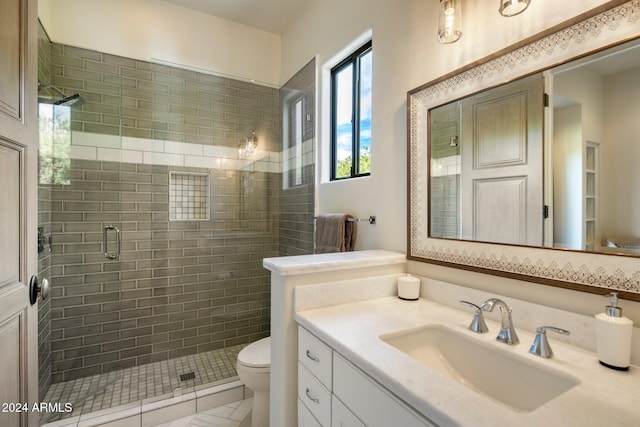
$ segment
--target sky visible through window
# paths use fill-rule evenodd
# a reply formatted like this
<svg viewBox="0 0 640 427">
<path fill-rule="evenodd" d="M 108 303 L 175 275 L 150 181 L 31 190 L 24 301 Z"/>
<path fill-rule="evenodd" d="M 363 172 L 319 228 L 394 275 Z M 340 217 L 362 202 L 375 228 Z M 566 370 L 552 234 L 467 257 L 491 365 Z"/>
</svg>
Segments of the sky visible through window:
<svg viewBox="0 0 640 427">
<path fill-rule="evenodd" d="M 361 79 L 360 114 L 360 146 L 361 156 L 366 155 L 370 157 L 371 139 L 371 122 L 372 100 L 372 51 L 370 51 L 361 58 Z M 366 170 L 362 170 L 365 166 L 361 160 L 360 173 L 370 173 L 370 159 Z"/>
<path fill-rule="evenodd" d="M 338 74 L 336 82 L 337 86 L 336 94 L 337 98 L 336 109 L 336 164 L 347 161 L 351 162 L 352 154 L 352 148 L 353 130 L 351 121 L 353 108 L 353 66 L 349 65 L 341 70 Z M 370 50 L 360 57 L 360 115 L 359 119 L 360 137 L 356 144 L 360 149 L 360 164 L 357 173 L 362 174 L 370 172 L 371 124 L 372 98 L 372 51 Z M 337 178 L 344 177 L 341 173 L 337 173 Z"/>
</svg>

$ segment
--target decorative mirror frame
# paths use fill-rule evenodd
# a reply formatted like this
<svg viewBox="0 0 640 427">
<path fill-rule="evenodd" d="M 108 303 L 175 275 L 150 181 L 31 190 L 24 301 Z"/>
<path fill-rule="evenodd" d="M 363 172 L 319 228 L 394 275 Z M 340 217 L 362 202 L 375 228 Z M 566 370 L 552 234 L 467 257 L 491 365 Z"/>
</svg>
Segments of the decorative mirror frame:
<svg viewBox="0 0 640 427">
<path fill-rule="evenodd" d="M 640 259 L 635 256 L 602 254 L 562 249 L 543 248 L 430 238 L 428 233 L 429 221 L 428 185 L 429 181 L 428 117 L 430 109 L 469 95 L 561 64 L 639 37 L 640 11 L 640 0 L 623 1 L 618 0 L 608 2 L 588 12 L 408 92 L 408 238 L 407 259 L 571 289 L 602 294 L 615 290 L 623 298 L 640 302 Z"/>
</svg>

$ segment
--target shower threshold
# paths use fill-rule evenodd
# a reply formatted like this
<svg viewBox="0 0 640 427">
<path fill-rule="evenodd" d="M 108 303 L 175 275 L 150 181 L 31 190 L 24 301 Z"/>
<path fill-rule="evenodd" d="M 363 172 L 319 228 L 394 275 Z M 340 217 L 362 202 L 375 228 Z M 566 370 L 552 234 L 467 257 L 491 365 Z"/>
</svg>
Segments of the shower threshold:
<svg viewBox="0 0 640 427">
<path fill-rule="evenodd" d="M 235 401 L 244 398 L 244 388 L 238 380 L 235 365 L 238 353 L 247 344 L 243 344 L 225 348 L 124 369 L 119 371 L 96 375 L 51 385 L 43 401 L 49 402 L 70 403 L 73 410 L 67 413 L 57 413 L 42 417 L 40 422 L 48 427 L 78 425 L 78 421 L 119 412 L 120 417 L 128 413 L 134 417 L 136 412 L 157 410 L 193 400 L 194 409 L 198 397 L 198 411 L 205 410 L 199 399 L 215 400 L 224 400 L 220 405 L 228 403 L 223 396 L 214 397 L 219 393 L 228 393 Z M 176 407 L 173 411 L 177 416 Z"/>
</svg>

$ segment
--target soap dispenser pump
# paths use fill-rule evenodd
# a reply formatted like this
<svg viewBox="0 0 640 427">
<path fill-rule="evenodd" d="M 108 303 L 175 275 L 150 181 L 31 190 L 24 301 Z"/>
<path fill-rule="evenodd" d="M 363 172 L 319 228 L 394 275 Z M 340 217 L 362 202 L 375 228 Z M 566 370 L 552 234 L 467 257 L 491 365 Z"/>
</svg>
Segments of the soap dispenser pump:
<svg viewBox="0 0 640 427">
<path fill-rule="evenodd" d="M 610 298 L 610 305 L 606 306 L 605 312 L 596 315 L 597 351 L 599 360 L 602 365 L 612 369 L 625 371 L 629 369 L 630 363 L 630 359 L 633 322 L 622 315 L 622 309 L 617 306 L 618 294 L 613 292 L 605 296 Z"/>
</svg>

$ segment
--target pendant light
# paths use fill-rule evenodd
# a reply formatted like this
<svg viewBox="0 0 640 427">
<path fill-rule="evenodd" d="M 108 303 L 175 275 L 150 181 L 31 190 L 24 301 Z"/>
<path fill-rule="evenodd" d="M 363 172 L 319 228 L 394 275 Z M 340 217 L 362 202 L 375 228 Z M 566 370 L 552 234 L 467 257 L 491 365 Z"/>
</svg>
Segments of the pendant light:
<svg viewBox="0 0 640 427">
<path fill-rule="evenodd" d="M 461 0 L 440 0 L 440 6 L 438 28 L 437 38 L 440 43 L 446 44 L 455 42 L 462 36 L 461 25 L 461 8 L 460 6 Z"/>
<path fill-rule="evenodd" d="M 499 0 L 500 4 L 499 9 L 499 13 L 505 17 L 509 17 L 517 15 L 521 13 L 526 10 L 530 3 L 530 0 Z"/>
<path fill-rule="evenodd" d="M 462 0 L 439 0 L 439 14 L 437 38 L 438 42 L 445 44 L 453 43 L 460 39 L 462 34 L 461 27 L 461 6 Z M 499 0 L 499 12 L 502 16 L 511 17 L 519 14 L 526 10 L 532 0 Z"/>
</svg>

